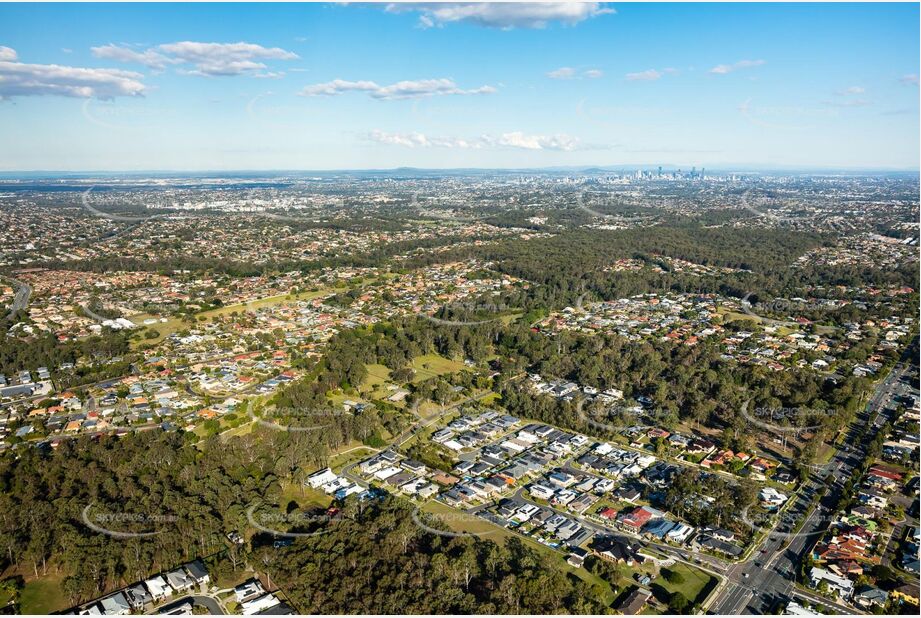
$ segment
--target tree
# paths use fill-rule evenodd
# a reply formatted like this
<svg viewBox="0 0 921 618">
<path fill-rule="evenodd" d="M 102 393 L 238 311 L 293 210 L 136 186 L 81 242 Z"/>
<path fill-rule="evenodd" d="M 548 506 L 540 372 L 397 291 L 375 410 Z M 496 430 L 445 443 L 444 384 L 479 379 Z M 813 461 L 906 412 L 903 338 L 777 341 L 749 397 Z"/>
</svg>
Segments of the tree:
<svg viewBox="0 0 921 618">
<path fill-rule="evenodd" d="M 686 614 L 688 609 L 691 605 L 690 601 L 681 591 L 677 591 L 672 593 L 669 599 L 668 606 L 672 613 L 677 614 Z"/>
</svg>

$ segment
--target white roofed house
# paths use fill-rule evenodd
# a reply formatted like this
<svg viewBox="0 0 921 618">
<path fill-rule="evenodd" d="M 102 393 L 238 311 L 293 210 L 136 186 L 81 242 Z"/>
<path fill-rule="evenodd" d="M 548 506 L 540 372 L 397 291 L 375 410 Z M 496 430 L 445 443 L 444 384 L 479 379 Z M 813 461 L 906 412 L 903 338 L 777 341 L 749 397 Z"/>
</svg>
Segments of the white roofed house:
<svg viewBox="0 0 921 618">
<path fill-rule="evenodd" d="M 850 579 L 838 575 L 825 569 L 817 567 L 813 567 L 810 571 L 810 581 L 812 586 L 818 589 L 823 583 L 827 586 L 829 590 L 837 593 L 840 598 L 848 599 L 852 595 L 854 588 L 854 583 Z"/>
<path fill-rule="evenodd" d="M 240 608 L 243 615 L 252 615 L 260 613 L 279 604 L 279 600 L 272 594 L 264 594 L 266 595 L 247 601 L 245 601 L 240 604 Z"/>
<path fill-rule="evenodd" d="M 328 468 L 312 475 L 307 479 L 307 483 L 310 487 L 315 489 L 320 487 L 337 479 L 337 475 L 331 471 L 332 470 Z"/>
<path fill-rule="evenodd" d="M 161 575 L 157 575 L 145 581 L 144 584 L 154 602 L 162 600 L 171 595 L 171 590 L 165 578 Z"/>
<path fill-rule="evenodd" d="M 260 581 L 256 579 L 250 579 L 234 588 L 235 597 L 238 603 L 253 599 L 263 595 L 265 591 Z"/>
</svg>

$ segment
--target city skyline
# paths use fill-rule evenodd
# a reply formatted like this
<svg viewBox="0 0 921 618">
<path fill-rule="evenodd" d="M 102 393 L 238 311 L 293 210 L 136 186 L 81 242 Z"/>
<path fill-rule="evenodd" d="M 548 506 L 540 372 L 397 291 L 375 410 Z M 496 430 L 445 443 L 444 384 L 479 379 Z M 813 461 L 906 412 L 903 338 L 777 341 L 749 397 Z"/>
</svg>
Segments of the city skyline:
<svg viewBox="0 0 921 618">
<path fill-rule="evenodd" d="M 716 169 L 918 170 L 918 5 L 643 5 L 607 3 L 479 4 L 450 3 L 441 5 L 252 5 L 0 6 L 0 22 L 16 26 L 0 30 L 0 135 L 6 147 L 0 157 L 0 171 L 171 171 L 392 169 L 397 167 L 509 169 L 670 166 Z"/>
</svg>

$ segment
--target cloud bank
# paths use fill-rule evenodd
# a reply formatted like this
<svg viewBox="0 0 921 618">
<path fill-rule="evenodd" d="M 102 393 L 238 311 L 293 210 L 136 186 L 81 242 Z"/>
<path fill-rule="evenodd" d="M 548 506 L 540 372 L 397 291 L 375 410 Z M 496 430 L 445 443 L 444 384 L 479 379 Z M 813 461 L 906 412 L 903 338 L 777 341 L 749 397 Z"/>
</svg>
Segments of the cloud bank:
<svg viewBox="0 0 921 618">
<path fill-rule="evenodd" d="M 43 96 L 47 95 L 108 100 L 121 96 L 142 96 L 147 88 L 142 82 L 143 76 L 138 73 L 116 69 L 98 68 L 83 68 L 52 64 L 32 64 L 19 62 L 17 53 L 9 47 L 0 47 L 0 99 L 28 96 Z"/>
<path fill-rule="evenodd" d="M 573 25 L 585 20 L 602 15 L 617 13 L 613 8 L 608 8 L 601 2 L 532 2 L 512 3 L 504 2 L 458 3 L 409 3 L 391 4 L 386 7 L 387 12 L 396 13 L 413 11 L 420 13 L 419 23 L 422 28 L 441 27 L 448 23 L 466 22 L 485 27 L 502 29 L 523 28 L 537 29 L 544 28 L 551 22 Z"/>
<path fill-rule="evenodd" d="M 405 80 L 390 85 L 382 86 L 373 81 L 352 81 L 337 79 L 328 82 L 311 85 L 304 88 L 298 93 L 302 96 L 314 97 L 319 96 L 338 96 L 350 92 L 363 92 L 374 98 L 384 100 L 415 99 L 435 96 L 491 94 L 497 91 L 494 87 L 486 85 L 471 89 L 461 89 L 453 80 L 442 78 L 443 79 Z"/>
<path fill-rule="evenodd" d="M 246 75 L 257 77 L 274 76 L 265 72 L 268 68 L 264 61 L 273 60 L 292 60 L 298 58 L 297 54 L 277 47 L 268 48 L 260 45 L 246 42 L 228 43 L 211 43 L 187 41 L 164 44 L 139 51 L 129 47 L 111 44 L 91 48 L 92 53 L 97 57 L 128 63 L 140 64 L 154 70 L 162 70 L 169 66 L 186 66 L 184 73 L 209 77 Z"/>
<path fill-rule="evenodd" d="M 510 132 L 497 135 L 484 135 L 471 139 L 428 135 L 416 132 L 400 133 L 392 133 L 375 130 L 365 136 L 370 141 L 383 144 L 413 148 L 487 149 L 499 149 L 503 148 L 539 151 L 562 151 L 566 152 L 589 149 L 599 149 L 598 146 L 582 145 L 578 139 L 562 134 L 548 136 L 542 135 L 531 135 L 520 132 Z"/>
</svg>

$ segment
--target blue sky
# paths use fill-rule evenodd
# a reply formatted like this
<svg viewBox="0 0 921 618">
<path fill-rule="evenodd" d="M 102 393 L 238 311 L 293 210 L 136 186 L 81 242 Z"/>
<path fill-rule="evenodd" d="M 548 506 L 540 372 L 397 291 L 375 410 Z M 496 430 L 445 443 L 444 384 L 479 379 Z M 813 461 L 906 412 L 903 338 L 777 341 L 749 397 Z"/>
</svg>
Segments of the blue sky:
<svg viewBox="0 0 921 618">
<path fill-rule="evenodd" d="M 415 167 L 535 167 L 569 165 L 666 165 L 718 167 L 912 169 L 919 168 L 919 8 L 917 4 L 676 4 L 558 3 L 511 5 L 450 3 L 439 5 L 139 5 L 0 5 L 0 170 L 154 170 L 319 169 Z"/>
</svg>

